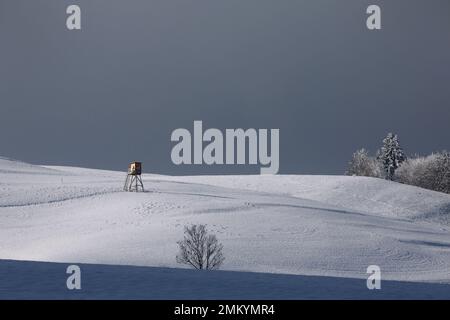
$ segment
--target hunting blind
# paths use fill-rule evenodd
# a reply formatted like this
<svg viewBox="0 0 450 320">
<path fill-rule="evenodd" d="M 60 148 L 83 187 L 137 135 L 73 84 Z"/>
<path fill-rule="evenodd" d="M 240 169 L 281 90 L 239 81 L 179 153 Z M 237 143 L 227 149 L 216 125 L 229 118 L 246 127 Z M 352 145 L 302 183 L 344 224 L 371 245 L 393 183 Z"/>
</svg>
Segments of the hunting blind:
<svg viewBox="0 0 450 320">
<path fill-rule="evenodd" d="M 124 191 L 133 191 L 137 192 L 140 191 L 144 191 L 144 188 L 141 176 L 142 170 L 142 162 L 138 162 L 134 161 L 136 162 L 131 162 L 128 167 L 128 170 L 126 179 L 124 187 Z"/>
</svg>

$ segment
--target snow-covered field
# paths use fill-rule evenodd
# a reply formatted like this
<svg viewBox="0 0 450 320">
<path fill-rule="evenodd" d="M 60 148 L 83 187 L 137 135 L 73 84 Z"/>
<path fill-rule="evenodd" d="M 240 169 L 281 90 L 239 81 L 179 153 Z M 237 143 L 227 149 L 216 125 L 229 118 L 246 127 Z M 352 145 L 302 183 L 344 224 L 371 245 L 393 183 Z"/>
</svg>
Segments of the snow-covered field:
<svg viewBox="0 0 450 320">
<path fill-rule="evenodd" d="M 223 270 L 355 279 L 365 291 L 366 268 L 370 265 L 380 265 L 383 280 L 443 283 L 449 288 L 446 298 L 450 298 L 450 195 L 372 178 L 335 176 L 205 176 L 179 177 L 143 174 L 146 193 L 121 192 L 126 173 L 69 167 L 37 166 L 0 158 L 0 259 L 76 263 L 82 263 L 182 268 L 174 259 L 178 249 L 176 241 L 181 239 L 184 225 L 203 222 L 223 242 L 225 259 Z M 323 297 L 319 294 L 311 297 L 303 289 L 297 297 L 291 293 L 288 298 Z M 273 298 L 283 298 L 283 292 L 278 292 Z M 401 291 L 397 290 L 397 297 L 402 298 Z M 323 296 L 330 297 L 330 290 Z M 144 274 L 152 273 L 150 268 Z"/>
</svg>

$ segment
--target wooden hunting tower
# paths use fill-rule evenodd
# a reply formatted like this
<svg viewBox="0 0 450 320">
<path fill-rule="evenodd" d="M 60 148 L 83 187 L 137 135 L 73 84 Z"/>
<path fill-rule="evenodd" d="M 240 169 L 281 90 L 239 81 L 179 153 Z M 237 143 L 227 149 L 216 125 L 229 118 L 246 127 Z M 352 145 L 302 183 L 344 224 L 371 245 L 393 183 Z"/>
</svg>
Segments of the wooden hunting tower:
<svg viewBox="0 0 450 320">
<path fill-rule="evenodd" d="M 133 191 L 137 192 L 140 191 L 144 191 L 144 188 L 143 183 L 141 178 L 142 168 L 142 163 L 140 162 L 131 162 L 128 167 L 128 170 L 126 179 L 124 187 L 124 191 Z"/>
</svg>

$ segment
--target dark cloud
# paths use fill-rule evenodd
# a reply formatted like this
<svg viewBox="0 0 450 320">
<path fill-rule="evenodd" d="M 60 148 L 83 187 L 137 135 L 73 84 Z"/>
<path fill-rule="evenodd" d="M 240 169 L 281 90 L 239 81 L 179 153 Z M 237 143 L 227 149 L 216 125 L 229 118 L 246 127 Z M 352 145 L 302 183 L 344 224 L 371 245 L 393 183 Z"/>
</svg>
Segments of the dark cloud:
<svg viewBox="0 0 450 320">
<path fill-rule="evenodd" d="M 1 0 L 0 7 L 0 154 L 36 163 L 84 166 L 125 170 L 129 160 L 143 160 L 145 171 L 175 174 L 206 173 L 258 173 L 260 167 L 224 166 L 174 166 L 170 159 L 170 132 L 179 127 L 192 128 L 193 120 L 203 120 L 204 126 L 222 128 L 280 128 L 280 173 L 342 173 L 352 152 L 363 146 L 374 152 L 387 131 L 397 132 L 408 153 L 425 153 L 449 147 L 450 93 L 450 1 L 359 1 L 190 0 L 122 1 L 114 0 L 78 1 L 46 1 Z M 67 31 L 65 27 L 65 7 L 76 2 L 82 8 L 82 31 Z M 369 32 L 365 27 L 365 9 L 370 3 L 382 6 L 382 31 Z"/>
</svg>

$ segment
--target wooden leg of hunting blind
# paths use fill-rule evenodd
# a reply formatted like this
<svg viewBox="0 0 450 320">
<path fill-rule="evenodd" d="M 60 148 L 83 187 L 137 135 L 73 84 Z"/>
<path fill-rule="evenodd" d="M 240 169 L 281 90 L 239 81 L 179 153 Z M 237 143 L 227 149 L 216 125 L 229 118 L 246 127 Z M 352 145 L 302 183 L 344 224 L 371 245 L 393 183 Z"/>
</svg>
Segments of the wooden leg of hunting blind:
<svg viewBox="0 0 450 320">
<path fill-rule="evenodd" d="M 129 175 L 127 174 L 125 182 L 123 189 L 124 191 L 128 191 L 128 187 Z"/>
<path fill-rule="evenodd" d="M 141 176 L 139 175 L 134 175 L 128 174 L 124 185 L 124 191 L 133 191 L 138 192 L 139 190 L 140 187 L 143 192 L 144 190 L 144 188 Z"/>
<path fill-rule="evenodd" d="M 141 176 L 139 175 L 138 177 L 139 181 L 142 191 L 144 191 L 144 188 Z"/>
</svg>

